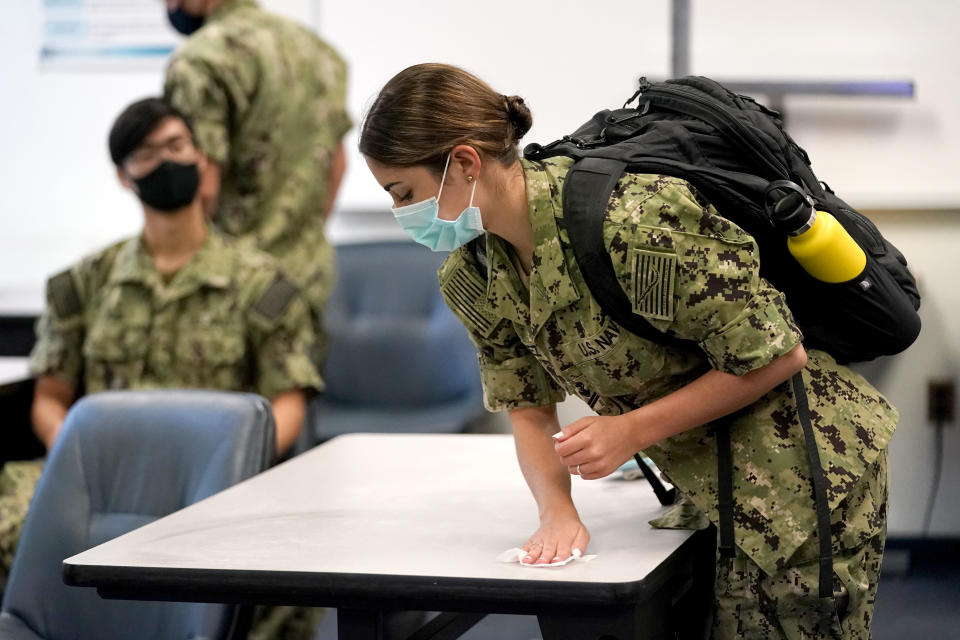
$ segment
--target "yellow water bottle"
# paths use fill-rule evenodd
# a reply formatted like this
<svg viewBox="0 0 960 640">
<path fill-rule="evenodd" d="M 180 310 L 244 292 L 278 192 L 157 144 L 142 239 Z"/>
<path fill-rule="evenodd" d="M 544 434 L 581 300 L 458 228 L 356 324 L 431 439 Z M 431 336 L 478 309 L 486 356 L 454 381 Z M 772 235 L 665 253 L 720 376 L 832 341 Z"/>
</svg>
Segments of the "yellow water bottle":
<svg viewBox="0 0 960 640">
<path fill-rule="evenodd" d="M 866 266 L 866 254 L 834 216 L 825 211 L 816 211 L 810 200 L 800 193 L 794 192 L 782 198 L 775 206 L 773 215 L 776 227 L 788 235 L 788 250 L 806 271 L 816 279 L 829 283 L 847 282 L 859 276 Z"/>
</svg>

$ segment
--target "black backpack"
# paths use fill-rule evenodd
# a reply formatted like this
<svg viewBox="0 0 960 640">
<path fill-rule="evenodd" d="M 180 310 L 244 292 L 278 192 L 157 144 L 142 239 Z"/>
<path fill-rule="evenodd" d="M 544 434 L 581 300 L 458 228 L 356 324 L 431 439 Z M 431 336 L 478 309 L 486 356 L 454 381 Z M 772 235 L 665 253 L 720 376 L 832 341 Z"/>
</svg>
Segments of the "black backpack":
<svg viewBox="0 0 960 640">
<path fill-rule="evenodd" d="M 689 344 L 657 330 L 642 317 L 634 314 L 628 298 L 618 283 L 602 234 L 603 218 L 611 193 L 624 172 L 665 174 L 686 180 L 723 215 L 755 238 L 760 252 L 760 274 L 783 293 L 809 347 L 825 350 L 840 362 L 862 361 L 903 351 L 914 342 L 920 331 L 919 292 L 902 254 L 885 239 L 873 223 L 846 203 L 813 174 L 808 155 L 785 132 L 780 114 L 707 78 L 692 76 L 655 84 L 641 77 L 638 91 L 619 109 L 601 111 L 572 134 L 546 145 L 528 144 L 523 155 L 532 161 L 560 155 L 575 159 L 566 179 L 563 194 L 564 221 L 578 266 L 593 297 L 614 321 L 633 333 L 660 343 Z M 836 218 L 864 250 L 868 261 L 862 274 L 847 283 L 824 283 L 810 276 L 789 253 L 785 235 L 774 226 L 772 213 L 777 202 L 798 192 Z M 823 613 L 837 615 L 832 596 L 832 555 L 830 522 L 825 479 L 814 434 L 804 384 L 798 372 L 791 381 L 811 472 L 819 541 L 819 598 L 829 603 Z M 718 454 L 718 550 L 723 557 L 735 556 L 731 447 L 727 416 L 716 427 Z M 677 490 L 667 491 L 638 454 L 635 458 L 663 505 L 672 503 Z M 636 108 L 627 106 L 639 97 Z"/>
<path fill-rule="evenodd" d="M 782 292 L 805 337 L 805 346 L 825 350 L 841 362 L 863 361 L 901 352 L 914 342 L 920 330 L 918 289 L 902 254 L 886 240 L 872 222 L 834 194 L 811 170 L 809 158 L 784 130 L 778 113 L 709 79 L 694 76 L 652 84 L 641 78 L 639 89 L 621 109 L 601 111 L 572 134 L 547 145 L 527 145 L 523 156 L 535 160 L 561 155 L 577 160 L 567 175 L 563 196 L 564 218 L 579 267 L 594 298 L 613 319 L 633 333 L 662 342 L 669 339 L 633 313 L 629 300 L 618 284 L 602 238 L 603 214 L 612 191 L 623 172 L 663 174 L 685 179 L 725 217 L 754 237 L 760 250 L 760 274 Z M 810 198 L 818 209 L 830 212 L 867 253 L 867 265 L 862 275 L 847 283 L 829 284 L 812 278 L 787 251 L 786 236 L 774 227 L 771 214 L 778 200 L 798 190 Z M 636 108 L 626 107 L 639 97 Z"/>
</svg>

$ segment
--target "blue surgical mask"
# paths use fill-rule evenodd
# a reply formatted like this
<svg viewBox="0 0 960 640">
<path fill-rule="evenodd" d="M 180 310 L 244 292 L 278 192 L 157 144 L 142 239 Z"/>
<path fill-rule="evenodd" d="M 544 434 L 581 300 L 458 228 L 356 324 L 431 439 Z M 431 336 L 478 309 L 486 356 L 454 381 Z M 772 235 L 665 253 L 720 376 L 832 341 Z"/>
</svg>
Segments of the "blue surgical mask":
<svg viewBox="0 0 960 640">
<path fill-rule="evenodd" d="M 437 196 L 417 203 L 392 209 L 394 215 L 401 226 L 415 241 L 435 251 L 451 251 L 463 245 L 484 233 L 481 216 L 479 208 L 472 205 L 477 182 L 474 182 L 468 207 L 462 211 L 457 219 L 450 221 L 439 218 L 439 201 L 450 160 L 448 156 Z"/>
</svg>

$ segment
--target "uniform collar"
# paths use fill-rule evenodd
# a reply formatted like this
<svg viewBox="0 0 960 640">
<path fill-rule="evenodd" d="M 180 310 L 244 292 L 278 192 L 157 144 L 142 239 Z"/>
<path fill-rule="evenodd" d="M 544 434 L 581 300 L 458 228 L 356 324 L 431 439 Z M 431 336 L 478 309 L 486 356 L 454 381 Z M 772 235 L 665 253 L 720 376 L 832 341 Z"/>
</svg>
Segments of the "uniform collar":
<svg viewBox="0 0 960 640">
<path fill-rule="evenodd" d="M 142 236 L 138 235 L 124 242 L 116 258 L 109 280 L 110 284 L 135 282 L 151 285 L 157 280 L 158 275 L 152 263 L 151 258 L 142 241 Z"/>
<path fill-rule="evenodd" d="M 110 283 L 139 283 L 152 288 L 163 288 L 165 298 L 172 299 L 179 298 L 189 294 L 203 286 L 218 288 L 226 288 L 230 284 L 233 268 L 233 257 L 224 241 L 215 231 L 208 227 L 207 239 L 200 249 L 174 276 L 166 286 L 162 286 L 162 280 L 140 235 L 128 240 L 121 248 L 110 277 Z"/>
<path fill-rule="evenodd" d="M 569 306 L 581 297 L 570 276 L 561 241 L 557 219 L 562 217 L 562 182 L 569 165 L 561 162 L 536 163 L 520 159 L 525 177 L 528 214 L 532 226 L 534 247 L 533 266 L 529 281 L 529 295 L 510 257 L 505 240 L 489 233 L 486 237 L 486 253 L 488 264 L 487 296 L 489 308 L 499 315 L 520 324 L 529 325 L 533 334 L 538 331 L 554 311 Z"/>
<path fill-rule="evenodd" d="M 521 160 L 525 176 L 529 217 L 532 226 L 534 247 L 533 266 L 530 276 L 530 311 L 532 331 L 536 332 L 555 310 L 567 307 L 579 299 L 580 295 L 570 276 L 557 222 L 558 218 L 562 218 L 562 187 L 568 166 L 548 162 L 540 163 Z"/>
<path fill-rule="evenodd" d="M 527 289 L 516 270 L 508 252 L 510 251 L 505 240 L 491 233 L 486 233 L 486 251 L 488 278 L 487 289 L 488 307 L 495 313 L 514 322 L 525 325 L 530 324 L 529 302 L 525 297 Z"/>
<path fill-rule="evenodd" d="M 216 8 L 206 19 L 205 23 L 221 20 L 226 17 L 241 9 L 250 8 L 259 8 L 259 5 L 253 0 L 228 0 Z"/>
</svg>

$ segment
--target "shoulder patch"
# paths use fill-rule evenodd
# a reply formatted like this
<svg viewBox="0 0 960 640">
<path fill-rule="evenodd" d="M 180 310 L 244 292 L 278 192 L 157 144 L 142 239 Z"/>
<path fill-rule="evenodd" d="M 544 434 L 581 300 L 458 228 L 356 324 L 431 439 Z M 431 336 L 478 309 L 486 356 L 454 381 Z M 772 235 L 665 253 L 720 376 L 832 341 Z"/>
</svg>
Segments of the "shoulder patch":
<svg viewBox="0 0 960 640">
<path fill-rule="evenodd" d="M 461 264 L 449 271 L 441 283 L 441 291 L 449 306 L 468 324 L 474 328 L 484 337 L 488 337 L 498 323 L 497 318 L 488 312 L 485 307 L 486 283 L 462 261 Z"/>
<path fill-rule="evenodd" d="M 279 274 L 251 309 L 271 321 L 275 321 L 283 314 L 298 292 L 298 287 L 283 274 Z"/>
<path fill-rule="evenodd" d="M 63 318 L 68 318 L 82 311 L 83 307 L 75 281 L 69 269 L 50 278 L 47 283 L 48 291 L 58 317 Z"/>
<path fill-rule="evenodd" d="M 674 313 L 674 292 L 676 277 L 677 255 L 673 253 L 637 249 L 633 249 L 631 259 L 632 308 L 635 314 L 655 319 L 672 320 Z"/>
</svg>

